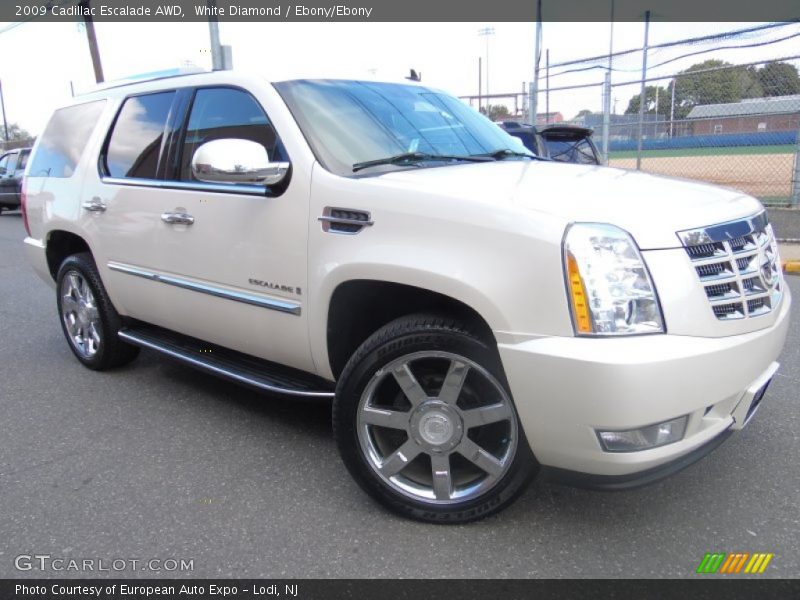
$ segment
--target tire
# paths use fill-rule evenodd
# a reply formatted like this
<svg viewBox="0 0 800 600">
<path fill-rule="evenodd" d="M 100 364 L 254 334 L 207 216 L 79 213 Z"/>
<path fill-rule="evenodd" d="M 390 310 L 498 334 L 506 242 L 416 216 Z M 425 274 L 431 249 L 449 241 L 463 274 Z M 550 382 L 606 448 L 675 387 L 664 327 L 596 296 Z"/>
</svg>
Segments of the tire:
<svg viewBox="0 0 800 600">
<path fill-rule="evenodd" d="M 338 382 L 333 408 L 334 436 L 346 468 L 365 491 L 393 512 L 421 521 L 441 523 L 463 523 L 495 514 L 516 500 L 540 469 L 522 430 L 495 346 L 485 341 L 458 320 L 426 314 L 403 317 L 384 326 L 365 341 L 347 363 Z"/>
<path fill-rule="evenodd" d="M 94 261 L 90 253 L 86 252 L 69 256 L 61 264 L 56 279 L 58 313 L 63 332 L 70 348 L 80 362 L 87 367 L 94 370 L 104 370 L 124 365 L 135 359 L 139 352 L 139 348 L 126 343 L 119 339 L 117 334 L 122 326 L 122 320 L 112 304 L 106 292 Z"/>
</svg>

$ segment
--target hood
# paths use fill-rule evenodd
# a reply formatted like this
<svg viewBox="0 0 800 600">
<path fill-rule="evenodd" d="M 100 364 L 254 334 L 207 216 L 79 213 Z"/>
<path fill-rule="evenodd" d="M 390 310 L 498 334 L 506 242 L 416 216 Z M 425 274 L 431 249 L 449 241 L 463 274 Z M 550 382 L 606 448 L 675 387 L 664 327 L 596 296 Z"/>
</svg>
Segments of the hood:
<svg viewBox="0 0 800 600">
<path fill-rule="evenodd" d="M 524 208 L 562 218 L 567 222 L 599 222 L 613 224 L 629 232 L 643 250 L 680 247 L 677 231 L 730 221 L 753 215 L 763 208 L 757 200 L 741 192 L 698 182 L 611 168 L 540 161 L 500 161 L 488 163 L 472 163 L 441 167 L 390 172 L 379 176 L 383 184 L 396 183 L 430 193 L 471 201 Z"/>
</svg>

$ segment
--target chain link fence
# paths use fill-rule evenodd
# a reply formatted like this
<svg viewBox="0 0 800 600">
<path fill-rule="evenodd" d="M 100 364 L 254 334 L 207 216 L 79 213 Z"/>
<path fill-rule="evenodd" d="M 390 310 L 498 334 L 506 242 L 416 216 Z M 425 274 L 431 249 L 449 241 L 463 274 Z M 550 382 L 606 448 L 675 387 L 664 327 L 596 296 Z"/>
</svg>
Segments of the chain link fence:
<svg viewBox="0 0 800 600">
<path fill-rule="evenodd" d="M 541 64 L 540 79 L 536 87 L 537 125 L 568 123 L 591 128 L 596 143 L 611 166 L 697 180 L 739 189 L 774 207 L 799 207 L 800 197 L 800 22 L 763 24 L 691 38 L 635 48 L 604 55 L 553 63 Z M 514 112 L 500 120 L 534 121 L 529 114 L 517 108 L 531 106 L 524 91 L 496 97 Z"/>
</svg>

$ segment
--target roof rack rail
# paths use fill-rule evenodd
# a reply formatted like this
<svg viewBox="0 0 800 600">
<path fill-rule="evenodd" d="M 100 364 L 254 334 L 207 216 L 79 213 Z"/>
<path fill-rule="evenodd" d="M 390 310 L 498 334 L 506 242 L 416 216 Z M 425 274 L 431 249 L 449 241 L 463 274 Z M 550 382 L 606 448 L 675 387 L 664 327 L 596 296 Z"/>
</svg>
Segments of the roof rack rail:
<svg viewBox="0 0 800 600">
<path fill-rule="evenodd" d="M 134 84 L 191 75 L 206 73 L 212 72 L 194 65 L 190 67 L 182 67 L 149 72 L 129 76 L 125 78 L 99 83 L 87 90 L 80 93 L 79 95 L 83 95 L 93 93 L 99 91 L 121 87 Z"/>
</svg>

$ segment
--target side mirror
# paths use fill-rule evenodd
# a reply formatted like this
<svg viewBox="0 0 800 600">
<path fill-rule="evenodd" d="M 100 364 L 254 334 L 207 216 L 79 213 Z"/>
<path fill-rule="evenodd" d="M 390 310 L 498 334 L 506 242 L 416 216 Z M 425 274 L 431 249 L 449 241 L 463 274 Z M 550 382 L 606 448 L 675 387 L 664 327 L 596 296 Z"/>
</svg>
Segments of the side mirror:
<svg viewBox="0 0 800 600">
<path fill-rule="evenodd" d="M 194 153 L 191 164 L 192 173 L 197 180 L 208 183 L 259 184 L 268 186 L 276 184 L 283 180 L 290 168 L 290 162 L 270 162 L 265 146 L 249 140 L 228 138 L 215 140 L 202 144 Z"/>
</svg>

